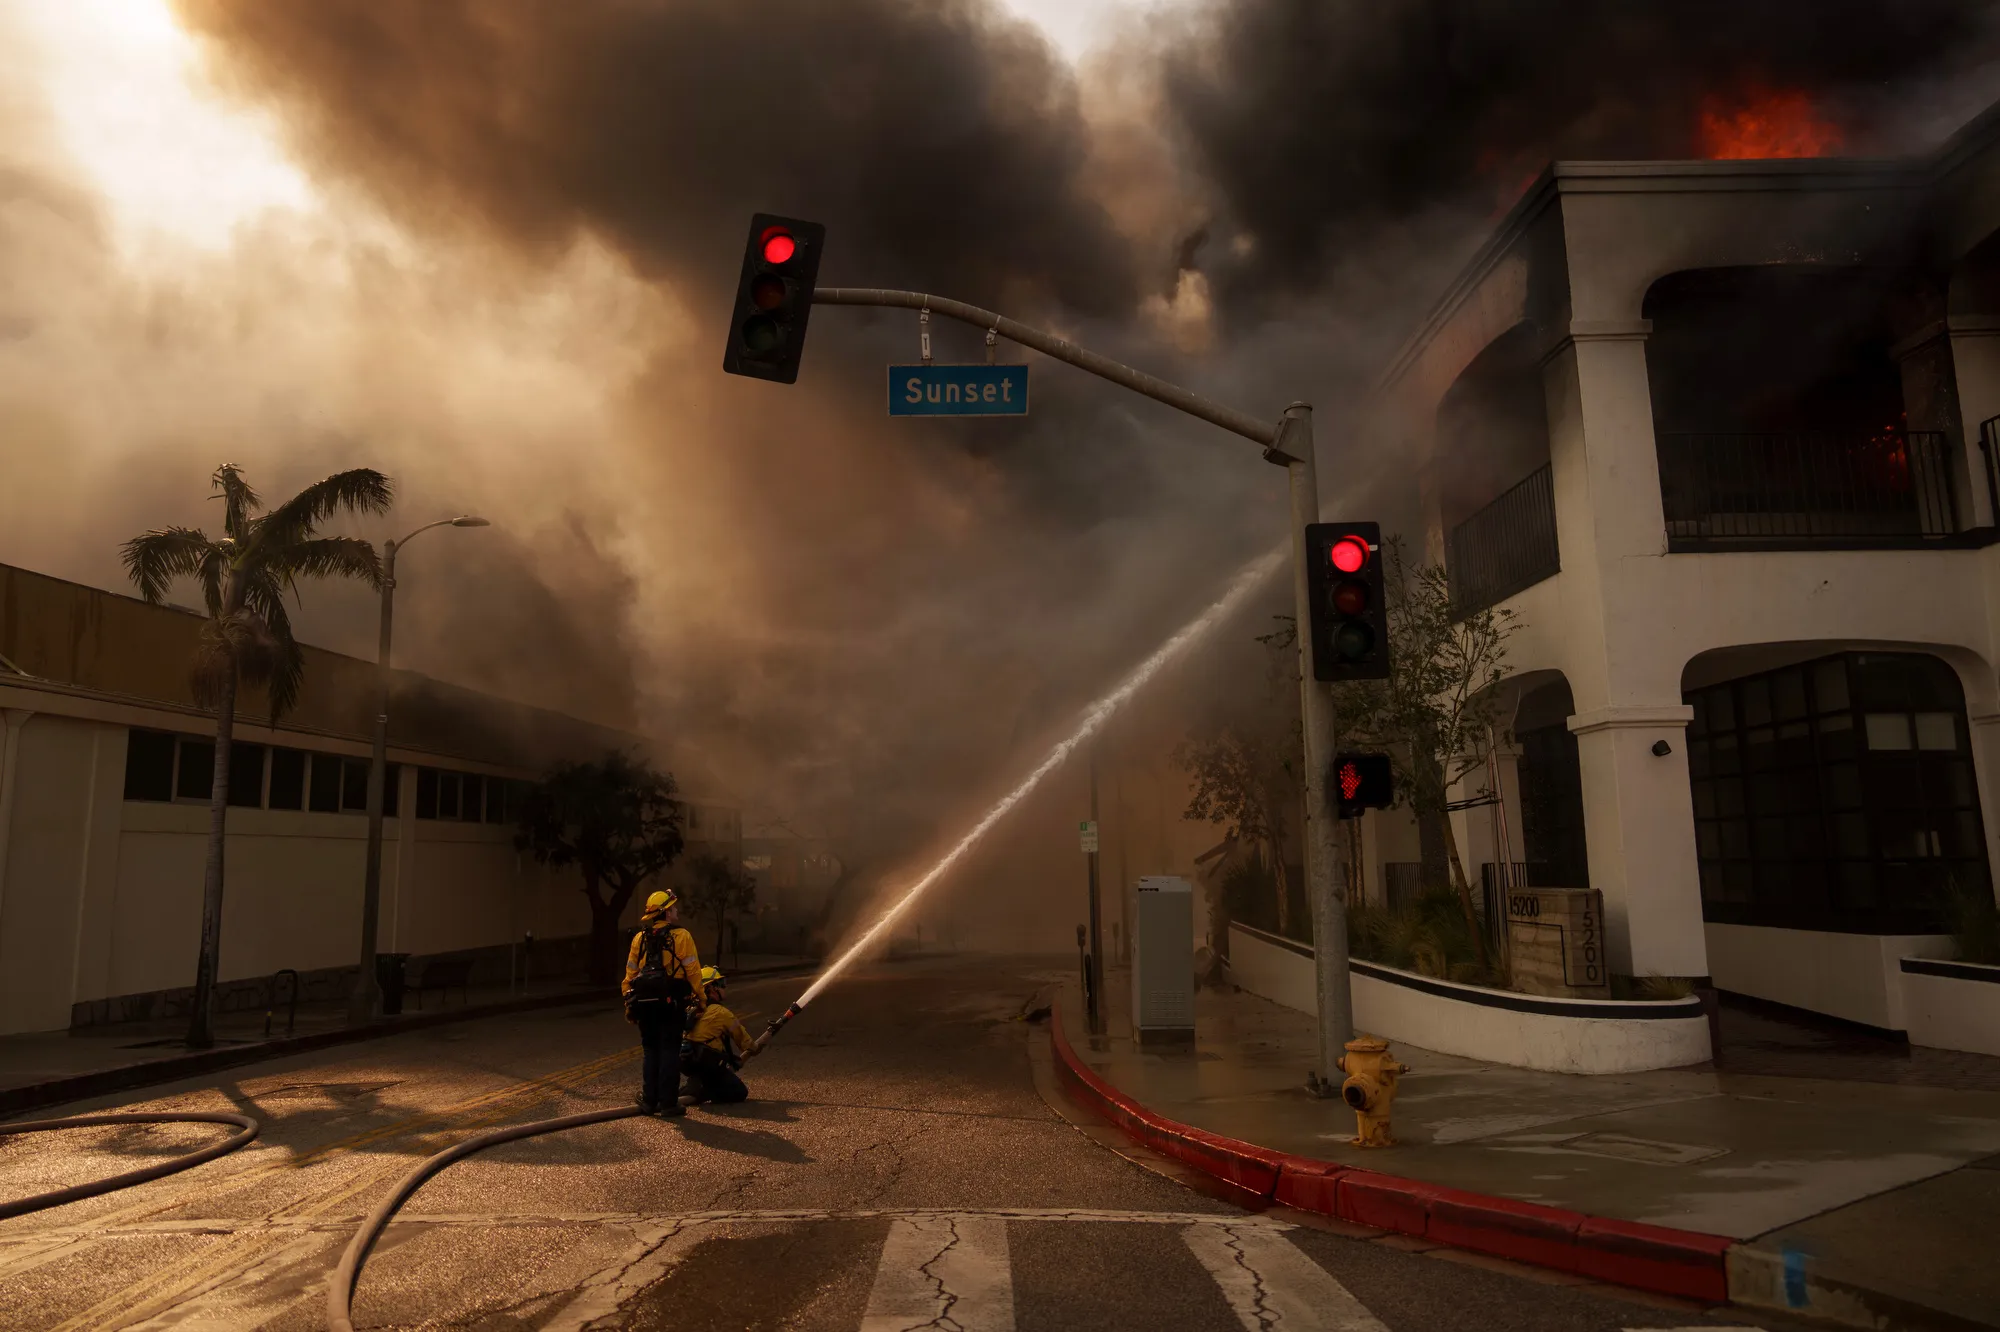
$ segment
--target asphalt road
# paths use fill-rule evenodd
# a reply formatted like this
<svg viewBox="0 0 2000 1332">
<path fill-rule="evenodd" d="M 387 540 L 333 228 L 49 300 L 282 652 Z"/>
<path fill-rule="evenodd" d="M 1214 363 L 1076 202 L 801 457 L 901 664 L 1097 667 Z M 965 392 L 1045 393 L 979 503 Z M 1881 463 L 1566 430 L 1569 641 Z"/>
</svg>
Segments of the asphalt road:
<svg viewBox="0 0 2000 1332">
<path fill-rule="evenodd" d="M 743 1106 L 695 1110 L 678 1123 L 634 1118 L 504 1146 L 451 1167 L 414 1198 L 368 1264 L 354 1309 L 359 1327 L 490 1329 L 946 1329 L 1344 1329 L 1606 1332 L 1610 1329 L 1781 1326 L 1734 1311 L 1706 1312 L 1341 1228 L 1282 1210 L 1253 1215 L 1190 1186 L 1063 1101 L 1047 1071 L 1046 1031 L 1019 1018 L 1027 999 L 1064 973 L 1017 962 L 954 960 L 886 965 L 833 987 L 745 1071 L 755 1099 Z M 253 1147 L 171 1179 L 0 1224 L 0 1328 L 309 1329 L 323 1327 L 325 1277 L 360 1218 L 414 1162 L 478 1129 L 620 1104 L 636 1093 L 635 1036 L 615 1011 L 562 1010 L 444 1027 L 241 1070 L 235 1079 L 65 1108 L 242 1109 L 266 1123 Z M 103 1176 L 210 1139 L 218 1130 L 172 1127 L 74 1130 L 0 1142 L 0 1198 Z M 803 982 L 747 982 L 730 999 L 745 1016 L 776 1013 Z"/>
</svg>

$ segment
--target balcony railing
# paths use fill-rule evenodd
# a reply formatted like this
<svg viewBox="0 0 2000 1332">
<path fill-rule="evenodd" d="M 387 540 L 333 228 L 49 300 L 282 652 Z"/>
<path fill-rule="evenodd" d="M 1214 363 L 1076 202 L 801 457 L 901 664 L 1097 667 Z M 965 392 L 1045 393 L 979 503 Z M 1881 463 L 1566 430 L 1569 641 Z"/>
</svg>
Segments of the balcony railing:
<svg viewBox="0 0 2000 1332">
<path fill-rule="evenodd" d="M 1450 531 L 1447 541 L 1447 563 L 1454 614 L 1460 618 L 1488 608 L 1560 571 L 1551 468 L 1546 464 Z"/>
<path fill-rule="evenodd" d="M 1660 434 L 1658 442 L 1662 495 L 1670 550 L 1900 546 L 1923 545 L 1954 535 L 1956 527 L 1947 438 L 1942 432 L 1884 431 L 1868 434 Z"/>
</svg>

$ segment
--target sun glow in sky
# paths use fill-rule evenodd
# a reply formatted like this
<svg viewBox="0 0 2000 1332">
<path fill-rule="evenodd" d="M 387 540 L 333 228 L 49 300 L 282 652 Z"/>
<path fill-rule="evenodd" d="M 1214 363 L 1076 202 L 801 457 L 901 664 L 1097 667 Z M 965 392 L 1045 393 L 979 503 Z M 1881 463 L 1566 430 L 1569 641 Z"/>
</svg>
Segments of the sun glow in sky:
<svg viewBox="0 0 2000 1332">
<path fill-rule="evenodd" d="M 287 158 L 269 117 L 234 104 L 208 85 L 198 45 L 179 27 L 166 0 L 0 0 L 8 10 L 8 27 L 24 35 L 34 47 L 45 99 L 63 150 L 106 201 L 122 241 L 130 244 L 164 235 L 209 248 L 225 247 L 239 224 L 270 209 L 309 210 L 317 201 L 309 180 Z"/>
</svg>

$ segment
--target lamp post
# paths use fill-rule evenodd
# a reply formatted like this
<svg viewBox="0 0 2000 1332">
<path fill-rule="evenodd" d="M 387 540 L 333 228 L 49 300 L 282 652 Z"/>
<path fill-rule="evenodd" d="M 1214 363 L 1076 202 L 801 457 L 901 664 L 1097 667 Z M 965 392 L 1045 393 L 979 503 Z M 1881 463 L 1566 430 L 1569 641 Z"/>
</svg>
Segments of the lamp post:
<svg viewBox="0 0 2000 1332">
<path fill-rule="evenodd" d="M 376 972 L 380 896 L 390 675 L 393 597 L 397 554 L 417 535 L 439 526 L 473 528 L 490 526 L 485 518 L 468 515 L 438 520 L 415 529 L 400 540 L 384 542 L 378 657 L 377 701 L 367 793 L 367 834 L 359 975 L 350 999 L 349 1022 L 356 1024 L 369 1021 L 380 1013 L 380 993 Z M 401 836 L 412 836 L 412 829 L 403 829 Z"/>
</svg>

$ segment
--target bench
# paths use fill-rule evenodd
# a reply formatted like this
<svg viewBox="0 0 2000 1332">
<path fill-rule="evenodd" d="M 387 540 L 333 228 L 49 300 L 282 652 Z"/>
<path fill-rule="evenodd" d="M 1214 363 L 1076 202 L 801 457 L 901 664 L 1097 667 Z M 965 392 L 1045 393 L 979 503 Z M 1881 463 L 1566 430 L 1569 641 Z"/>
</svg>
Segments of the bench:
<svg viewBox="0 0 2000 1332">
<path fill-rule="evenodd" d="M 460 957 L 435 959 L 426 963 L 420 977 L 410 987 L 416 997 L 418 1009 L 422 1009 L 422 997 L 425 992 L 433 990 L 440 992 L 441 1005 L 447 997 L 450 988 L 460 988 L 462 1000 L 469 1003 L 469 980 L 474 960 Z"/>
</svg>

